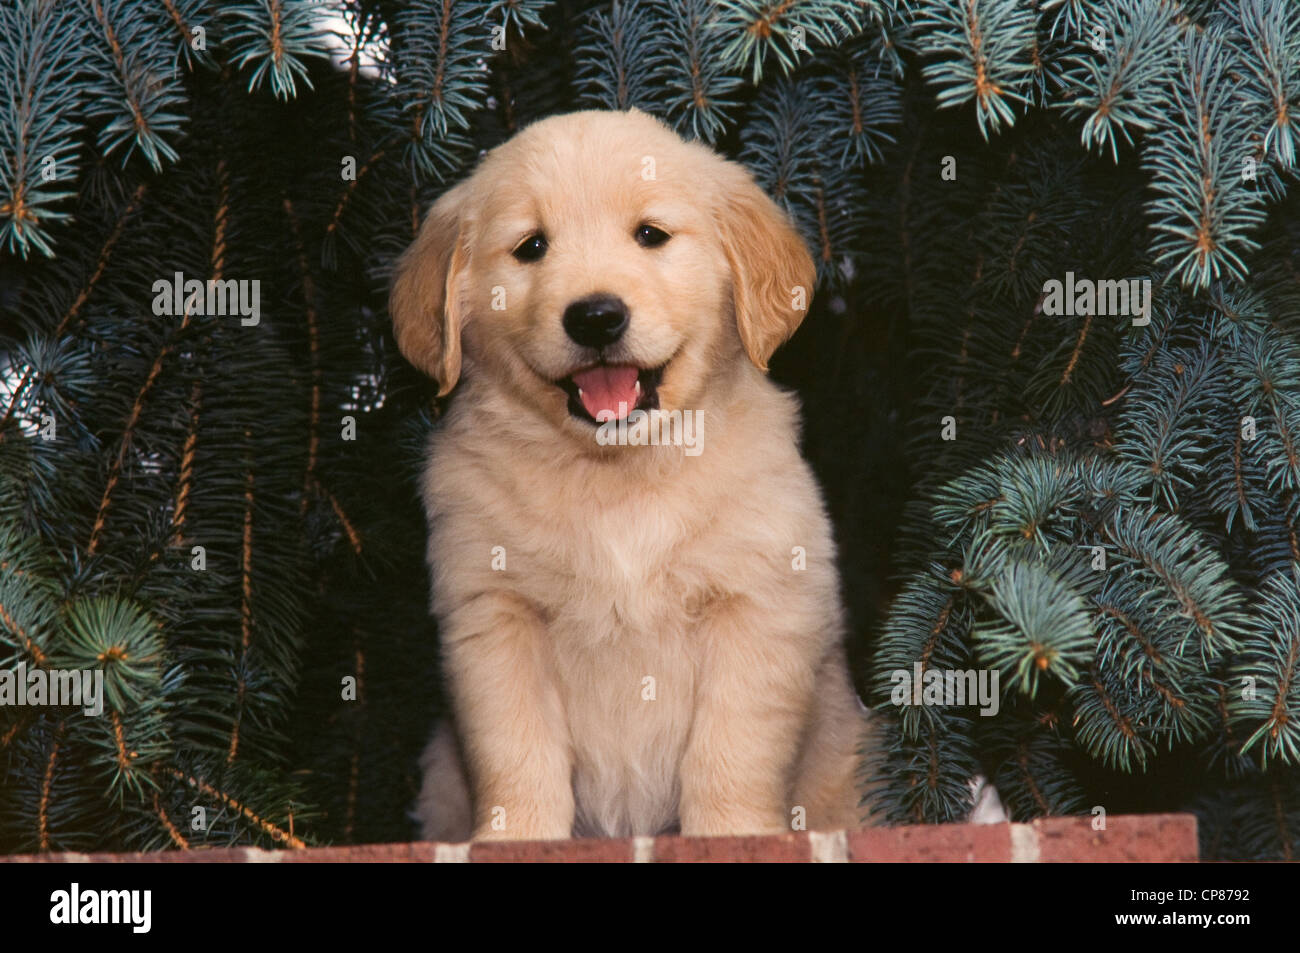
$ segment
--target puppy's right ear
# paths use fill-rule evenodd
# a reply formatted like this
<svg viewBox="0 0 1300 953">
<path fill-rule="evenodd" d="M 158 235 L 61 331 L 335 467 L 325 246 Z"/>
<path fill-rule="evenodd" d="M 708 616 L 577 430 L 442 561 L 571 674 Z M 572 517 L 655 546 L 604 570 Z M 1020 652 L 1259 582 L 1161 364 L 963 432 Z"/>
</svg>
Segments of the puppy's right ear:
<svg viewBox="0 0 1300 953">
<path fill-rule="evenodd" d="M 816 280 L 816 267 L 801 236 L 787 214 L 763 191 L 743 165 L 724 161 L 718 187 L 720 203 L 716 215 L 721 242 L 732 272 L 733 298 L 736 323 L 742 345 L 754 365 L 765 372 L 773 352 L 792 336 L 806 314 Z"/>
<path fill-rule="evenodd" d="M 446 395 L 456 385 L 461 369 L 461 334 L 464 306 L 460 298 L 460 280 L 468 260 L 463 244 L 461 209 L 467 189 L 464 182 L 443 194 L 431 208 L 413 244 L 402 254 L 395 267 L 389 302 L 389 309 L 398 346 L 408 361 L 438 382 L 438 397 Z"/>
</svg>

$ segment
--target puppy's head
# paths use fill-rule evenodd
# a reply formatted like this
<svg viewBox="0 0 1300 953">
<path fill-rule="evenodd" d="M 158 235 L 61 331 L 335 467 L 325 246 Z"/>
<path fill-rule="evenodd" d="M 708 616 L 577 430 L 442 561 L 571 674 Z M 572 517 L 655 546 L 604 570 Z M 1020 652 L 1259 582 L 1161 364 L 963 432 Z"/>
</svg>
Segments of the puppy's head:
<svg viewBox="0 0 1300 953">
<path fill-rule="evenodd" d="M 714 376 L 731 361 L 748 359 L 765 371 L 770 354 L 798 328 L 812 293 L 815 269 L 802 240 L 784 215 L 744 170 L 702 145 L 688 142 L 645 113 L 577 112 L 535 123 L 490 153 L 471 177 L 444 194 L 431 209 L 415 242 L 397 263 L 390 304 L 397 341 L 406 358 L 438 381 L 440 396 L 450 391 L 463 373 L 483 376 L 504 392 L 560 427 L 589 440 L 593 424 L 637 410 L 697 408 Z"/>
</svg>

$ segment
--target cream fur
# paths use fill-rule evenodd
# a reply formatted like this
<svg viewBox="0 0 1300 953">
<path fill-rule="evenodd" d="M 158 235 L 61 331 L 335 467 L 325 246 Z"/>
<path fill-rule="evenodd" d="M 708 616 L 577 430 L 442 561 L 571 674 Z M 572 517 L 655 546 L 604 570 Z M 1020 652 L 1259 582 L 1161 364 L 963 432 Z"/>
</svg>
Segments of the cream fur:
<svg viewBox="0 0 1300 953">
<path fill-rule="evenodd" d="M 426 752 L 418 814 L 426 839 L 561 838 L 578 835 L 723 834 L 790 830 L 802 807 L 808 829 L 859 826 L 859 749 L 872 741 L 843 658 L 843 622 L 831 529 L 813 475 L 799 454 L 797 400 L 768 381 L 761 368 L 801 321 L 814 281 L 813 264 L 795 230 L 744 170 L 640 113 L 584 112 L 540 121 L 489 154 L 470 178 L 439 199 L 395 274 L 391 308 L 402 353 L 456 394 L 433 439 L 423 489 L 430 526 L 428 557 L 457 732 L 441 726 Z M 557 381 L 583 361 L 560 324 L 567 303 L 597 291 L 621 296 L 633 316 L 616 358 L 648 368 L 668 362 L 659 393 L 662 408 L 703 412 L 703 453 L 687 457 L 681 447 L 600 447 L 591 424 L 570 417 Z M 542 261 L 521 264 L 509 252 L 536 228 L 544 230 L 551 245 Z M 648 220 L 673 236 L 662 248 L 645 249 L 631 239 L 636 226 Z M 504 547 L 506 570 L 493 570 L 493 547 Z M 795 546 L 806 552 L 806 570 L 793 568 Z M 655 700 L 644 699 L 646 677 L 654 678 Z"/>
</svg>

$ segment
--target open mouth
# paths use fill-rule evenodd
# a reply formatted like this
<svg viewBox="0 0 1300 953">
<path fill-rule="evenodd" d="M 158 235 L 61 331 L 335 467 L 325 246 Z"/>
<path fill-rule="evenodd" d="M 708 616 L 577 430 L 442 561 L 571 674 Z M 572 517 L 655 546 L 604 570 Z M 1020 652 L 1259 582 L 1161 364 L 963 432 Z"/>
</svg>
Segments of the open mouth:
<svg viewBox="0 0 1300 953">
<path fill-rule="evenodd" d="M 650 411 L 659 407 L 658 390 L 666 365 L 648 369 L 626 364 L 597 364 L 576 371 L 555 383 L 568 394 L 568 410 L 575 417 L 596 424 L 624 418 L 634 410 Z"/>
</svg>

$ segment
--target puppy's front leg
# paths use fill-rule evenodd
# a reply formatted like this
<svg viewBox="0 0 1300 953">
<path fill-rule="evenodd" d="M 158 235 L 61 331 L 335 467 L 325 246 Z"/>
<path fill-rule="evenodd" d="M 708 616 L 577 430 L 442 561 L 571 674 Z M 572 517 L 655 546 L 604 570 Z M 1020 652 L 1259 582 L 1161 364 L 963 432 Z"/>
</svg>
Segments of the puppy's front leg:
<svg viewBox="0 0 1300 953">
<path fill-rule="evenodd" d="M 690 737 L 681 767 L 681 827 L 683 835 L 707 835 L 780 832 L 790 830 L 789 790 L 803 727 L 810 711 L 814 681 L 815 636 L 772 629 L 772 613 L 743 597 L 734 597 L 716 608 L 701 630 L 705 651 L 696 698 L 696 708 Z"/>
<path fill-rule="evenodd" d="M 486 592 L 472 598 L 443 620 L 444 660 L 453 691 L 457 719 L 473 788 L 475 840 L 561 839 L 571 837 L 575 809 L 571 780 L 571 759 L 560 697 L 549 676 L 544 651 L 545 628 L 530 604 L 508 592 Z"/>
</svg>

